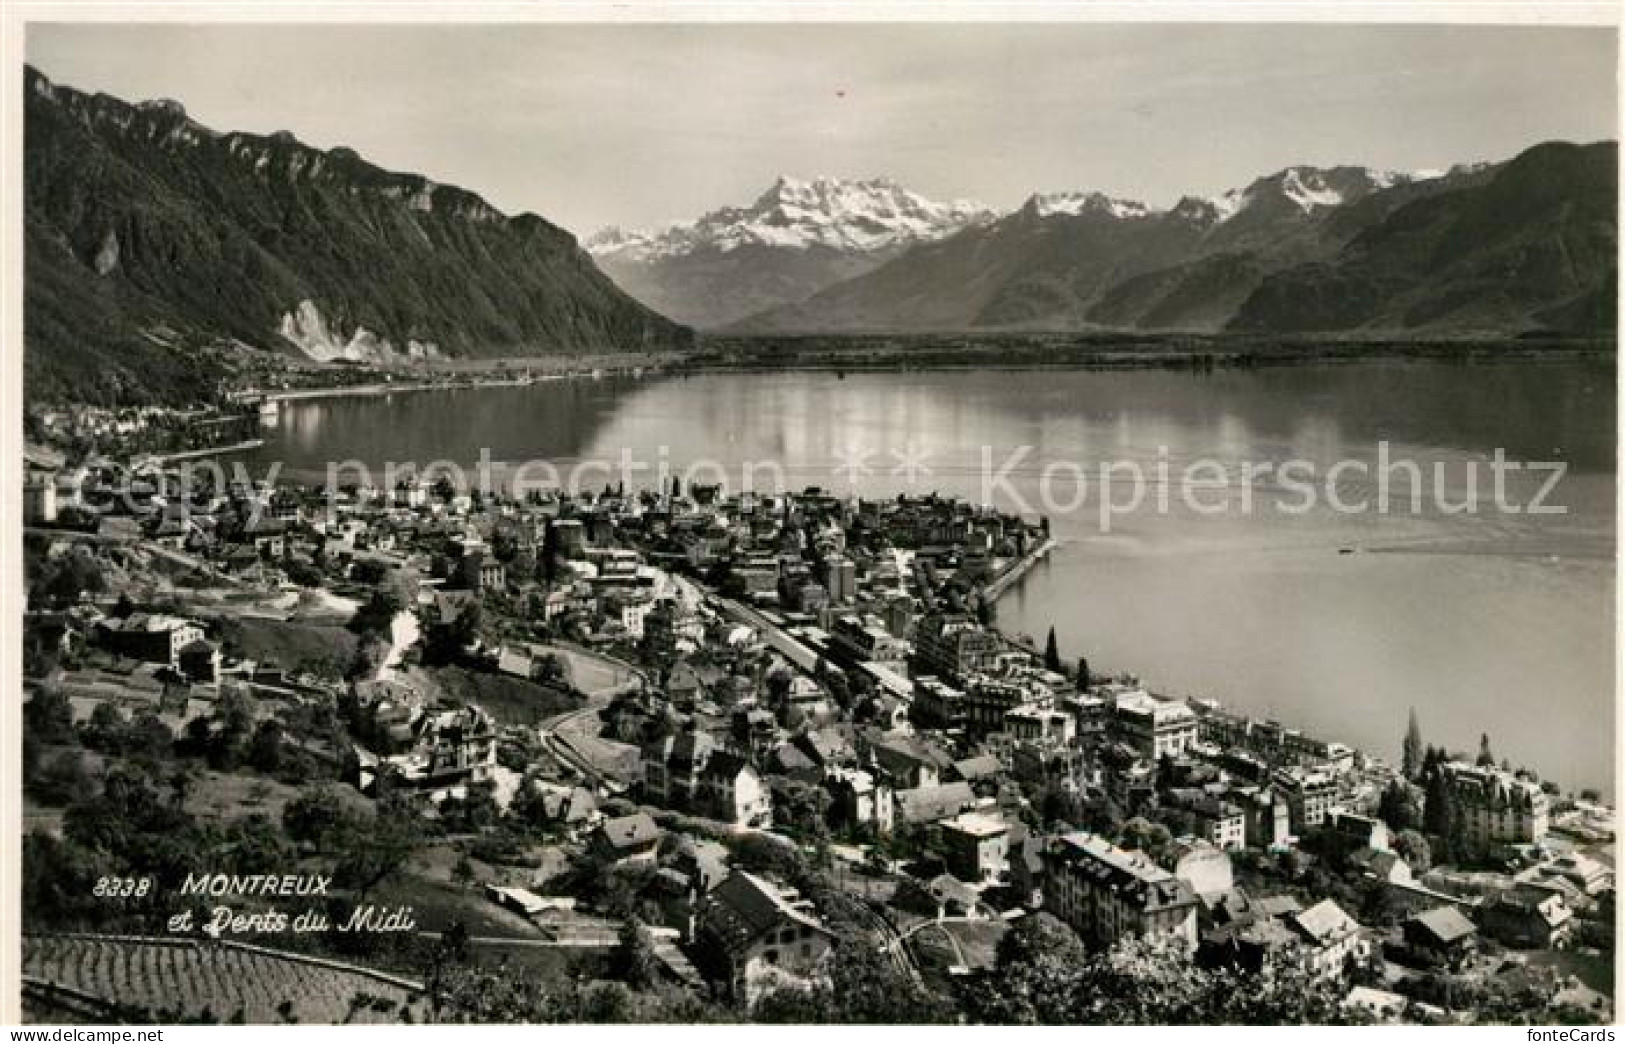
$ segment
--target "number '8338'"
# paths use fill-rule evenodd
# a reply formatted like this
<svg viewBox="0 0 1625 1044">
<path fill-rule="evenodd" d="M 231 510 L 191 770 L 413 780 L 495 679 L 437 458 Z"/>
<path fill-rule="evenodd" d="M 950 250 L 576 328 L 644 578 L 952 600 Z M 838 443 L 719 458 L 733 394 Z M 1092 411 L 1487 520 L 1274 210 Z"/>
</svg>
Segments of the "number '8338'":
<svg viewBox="0 0 1625 1044">
<path fill-rule="evenodd" d="M 145 897 L 151 890 L 153 881 L 149 878 L 130 878 L 103 876 L 98 879 L 93 889 L 93 896 L 112 898 Z"/>
</svg>

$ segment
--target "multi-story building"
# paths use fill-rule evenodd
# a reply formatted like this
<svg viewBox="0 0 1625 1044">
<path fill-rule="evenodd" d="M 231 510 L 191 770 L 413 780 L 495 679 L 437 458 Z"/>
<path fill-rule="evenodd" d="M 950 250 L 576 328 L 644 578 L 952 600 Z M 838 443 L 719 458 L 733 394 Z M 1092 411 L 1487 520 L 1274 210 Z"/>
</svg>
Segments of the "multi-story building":
<svg viewBox="0 0 1625 1044">
<path fill-rule="evenodd" d="M 981 813 L 967 812 L 938 825 L 945 863 L 950 873 L 960 880 L 977 884 L 994 882 L 1004 875 L 1008 867 L 1009 827 L 1002 819 Z"/>
<path fill-rule="evenodd" d="M 1210 701 L 1200 701 L 1199 728 L 1201 741 L 1223 750 L 1250 752 L 1273 764 L 1301 764 L 1332 767 L 1342 771 L 1353 766 L 1353 750 L 1343 744 L 1310 736 L 1271 720 L 1258 720 L 1226 711 Z"/>
<path fill-rule="evenodd" d="M 971 679 L 964 694 L 965 726 L 972 735 L 981 736 L 1004 730 L 1007 713 L 1025 702 L 1029 691 L 1021 685 L 1007 680 L 983 676 Z"/>
<path fill-rule="evenodd" d="M 643 613 L 640 622 L 642 654 L 651 664 L 666 665 L 676 659 L 685 612 L 675 599 L 665 599 L 657 602 Z"/>
<path fill-rule="evenodd" d="M 689 729 L 644 746 L 641 756 L 644 794 L 649 801 L 660 805 L 677 808 L 687 807 L 694 799 L 701 774 L 716 752 L 716 742 L 705 732 Z"/>
<path fill-rule="evenodd" d="M 1014 739 L 1049 745 L 1066 745 L 1072 742 L 1078 731 L 1076 717 L 1066 711 L 1031 703 L 1025 703 L 1004 712 L 1004 728 Z"/>
<path fill-rule="evenodd" d="M 644 636 L 644 623 L 654 603 L 646 598 L 640 597 L 624 597 L 617 602 L 619 609 L 619 620 L 628 637 L 641 642 Z"/>
<path fill-rule="evenodd" d="M 839 604 L 851 602 L 856 597 L 856 563 L 851 559 L 843 555 L 826 558 L 824 565 L 824 585 L 830 603 Z"/>
<path fill-rule="evenodd" d="M 827 977 L 827 967 L 835 938 L 818 917 L 810 902 L 762 878 L 737 870 L 708 893 L 700 912 L 700 938 L 703 957 L 720 972 L 735 997 L 750 1005 L 767 992 L 783 986 L 802 987 Z"/>
<path fill-rule="evenodd" d="M 1481 851 L 1496 845 L 1538 842 L 1546 835 L 1549 825 L 1549 799 L 1537 784 L 1491 766 L 1480 766 L 1450 761 L 1442 767 L 1455 812 L 1451 825 L 1458 842 L 1472 850 Z"/>
<path fill-rule="evenodd" d="M 699 776 L 694 799 L 695 807 L 701 812 L 740 828 L 764 829 L 772 826 L 772 802 L 770 792 L 759 775 L 741 755 L 720 750 L 711 756 Z"/>
<path fill-rule="evenodd" d="M 923 619 L 916 630 L 915 643 L 915 658 L 921 674 L 929 674 L 958 683 L 969 675 L 985 670 L 1001 651 L 998 637 L 968 616 L 932 614 Z"/>
<path fill-rule="evenodd" d="M 689 729 L 647 745 L 642 750 L 643 794 L 648 801 L 668 807 L 690 810 L 745 828 L 765 828 L 772 824 L 771 794 L 760 776 L 739 753 L 719 749 L 714 739 L 706 732 Z"/>
<path fill-rule="evenodd" d="M 55 475 L 51 473 L 30 471 L 25 477 L 24 488 L 24 505 L 23 516 L 26 522 L 55 522 L 58 511 L 58 495 Z"/>
<path fill-rule="evenodd" d="M 1329 772 L 1295 766 L 1277 771 L 1274 775 L 1273 782 L 1277 791 L 1287 802 L 1290 824 L 1294 833 L 1300 834 L 1323 825 L 1332 811 L 1338 807 L 1340 795 L 1337 779 Z"/>
<path fill-rule="evenodd" d="M 1146 758 L 1160 760 L 1165 757 L 1178 758 L 1190 751 L 1197 741 L 1198 727 L 1195 713 L 1182 701 L 1160 699 L 1142 691 L 1137 690 L 1116 695 L 1112 709 L 1112 728 L 1121 738 Z"/>
<path fill-rule="evenodd" d="M 1489 896 L 1478 909 L 1478 917 L 1486 935 L 1508 946 L 1523 948 L 1558 948 L 1567 944 L 1575 928 L 1574 914 L 1561 893 L 1527 885 L 1521 885 L 1510 889 L 1498 891 Z"/>
<path fill-rule="evenodd" d="M 1304 947 L 1300 961 L 1316 976 L 1332 977 L 1341 976 L 1351 961 L 1363 957 L 1369 945 L 1365 929 L 1332 900 L 1327 899 L 1288 917 L 1288 924 L 1298 935 Z"/>
<path fill-rule="evenodd" d="M 933 676 L 920 676 L 915 678 L 911 714 L 916 724 L 929 728 L 947 730 L 964 728 L 966 718 L 965 693 Z"/>
<path fill-rule="evenodd" d="M 877 778 L 900 789 L 934 786 L 940 784 L 944 772 L 952 766 L 954 760 L 941 749 L 916 737 L 880 734 L 864 737 L 869 761 L 875 771 Z"/>
<path fill-rule="evenodd" d="M 892 788 L 877 784 L 872 774 L 861 770 L 839 767 L 826 768 L 825 786 L 832 796 L 832 816 L 840 823 L 872 826 L 877 832 L 886 832 L 892 828 L 895 813 Z"/>
<path fill-rule="evenodd" d="M 167 615 L 148 613 L 137 613 L 123 618 L 112 616 L 98 621 L 95 632 L 100 643 L 118 654 L 147 662 L 178 665 L 181 650 L 205 637 L 203 627 L 194 621 Z"/>
<path fill-rule="evenodd" d="M 569 558 L 579 557 L 586 547 L 586 529 L 579 519 L 555 519 L 551 524 L 554 545 L 562 557 Z"/>
<path fill-rule="evenodd" d="M 358 771 L 356 783 L 363 792 L 371 793 L 382 769 L 391 769 L 396 783 L 427 794 L 435 802 L 451 795 L 460 795 L 466 784 L 487 781 L 496 767 L 497 734 L 494 720 L 478 706 L 460 706 L 431 710 L 424 707 L 412 689 L 383 681 L 357 685 L 357 698 L 374 709 L 373 718 L 385 732 L 376 743 L 386 754 L 357 748 Z"/>
<path fill-rule="evenodd" d="M 1247 845 L 1247 816 L 1243 807 L 1221 798 L 1196 792 L 1175 794 L 1174 804 L 1189 814 L 1193 821 L 1196 835 L 1224 851 L 1240 851 Z"/>
<path fill-rule="evenodd" d="M 1103 838 L 1087 833 L 1074 833 L 1051 839 L 1043 851 L 1043 907 L 1073 927 L 1087 942 L 1104 949 L 1127 936 L 1172 935 L 1193 951 L 1197 941 L 1197 898 L 1188 885 L 1140 853 L 1120 849 Z"/>
<path fill-rule="evenodd" d="M 853 614 L 847 614 L 836 620 L 831 629 L 830 651 L 850 663 L 876 662 L 900 672 L 906 671 L 909 649 L 908 643 L 893 636 L 876 617 L 861 618 Z"/>
</svg>

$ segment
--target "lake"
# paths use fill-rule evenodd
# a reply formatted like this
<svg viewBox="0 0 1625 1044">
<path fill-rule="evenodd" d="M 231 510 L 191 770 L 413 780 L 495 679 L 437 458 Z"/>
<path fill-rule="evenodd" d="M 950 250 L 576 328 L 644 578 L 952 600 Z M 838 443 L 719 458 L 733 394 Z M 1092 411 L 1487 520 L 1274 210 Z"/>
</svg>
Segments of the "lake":
<svg viewBox="0 0 1625 1044">
<path fill-rule="evenodd" d="M 1042 638 L 1052 624 L 1067 658 L 1086 656 L 1095 672 L 1133 672 L 1156 691 L 1214 699 L 1394 758 L 1412 706 L 1428 742 L 1473 752 L 1486 732 L 1496 753 L 1571 787 L 1613 787 L 1616 390 L 1611 360 L 1470 364 L 1380 361 L 1209 372 L 1012 370 L 837 374 L 798 372 L 545 382 L 529 386 L 289 402 L 250 462 L 261 469 L 279 461 L 283 477 L 322 481 L 329 461 L 408 462 L 548 459 L 564 477 L 583 462 L 632 460 L 634 486 L 706 461 L 697 480 L 832 489 L 876 496 L 937 490 L 1047 515 L 1060 547 L 999 604 L 1000 625 Z M 1562 513 L 1497 510 L 1491 466 L 1499 449 L 1509 461 L 1560 462 L 1567 470 L 1549 491 L 1547 469 L 1508 474 L 1499 497 L 1509 507 L 1562 507 Z M 589 489 L 614 480 L 608 469 L 582 469 Z M 1422 476 L 1421 503 L 1411 503 L 1410 463 Z M 1102 488 L 1119 509 L 1101 516 Z"/>
</svg>

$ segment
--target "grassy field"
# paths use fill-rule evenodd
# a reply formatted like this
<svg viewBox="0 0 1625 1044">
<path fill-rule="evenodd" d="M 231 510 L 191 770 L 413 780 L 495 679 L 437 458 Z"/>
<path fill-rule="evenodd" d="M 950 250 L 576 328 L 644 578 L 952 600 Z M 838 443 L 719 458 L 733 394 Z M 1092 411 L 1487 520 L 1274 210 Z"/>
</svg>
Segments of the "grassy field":
<svg viewBox="0 0 1625 1044">
<path fill-rule="evenodd" d="M 422 684 L 448 699 L 478 705 L 492 715 L 500 725 L 534 725 L 548 718 L 583 706 L 580 699 L 516 677 L 455 667 L 412 669 L 409 680 L 415 684 Z"/>
<path fill-rule="evenodd" d="M 187 794 L 185 805 L 186 811 L 199 819 L 226 822 L 259 813 L 279 823 L 285 807 L 310 788 L 284 784 L 272 779 L 254 775 L 225 773 L 207 770 L 202 772 Z M 373 803 L 351 787 L 336 787 L 337 800 L 351 804 L 356 811 L 369 812 Z"/>
<path fill-rule="evenodd" d="M 267 661 L 289 670 L 305 666 L 326 677 L 340 678 L 353 660 L 357 645 L 357 637 L 342 626 L 247 618 L 222 620 L 219 626 L 226 654 L 263 662 Z"/>
<path fill-rule="evenodd" d="M 974 971 L 989 969 L 994 963 L 998 941 L 1008 928 L 1003 921 L 994 920 L 972 923 L 951 922 L 921 929 L 909 938 L 910 945 L 920 964 L 922 973 L 934 988 L 950 991 L 953 977 L 949 969 L 962 965 Z"/>
<path fill-rule="evenodd" d="M 545 947 L 482 941 L 474 946 L 473 958 L 482 965 L 499 967 L 516 974 L 520 973 L 533 980 L 560 982 L 571 979 L 596 979 L 606 975 L 611 955 L 606 951 L 576 947 Z"/>
<path fill-rule="evenodd" d="M 546 890 L 537 887 L 537 882 L 556 876 L 564 871 L 568 863 L 568 856 L 563 846 L 555 844 L 538 844 L 528 847 L 526 854 L 537 859 L 537 867 L 495 864 L 470 856 L 469 860 L 475 871 L 477 882 L 525 888 L 541 891 Z M 454 867 L 464 854 L 456 844 L 447 843 L 429 846 L 414 852 L 406 867 L 408 871 L 429 880 L 450 885 L 454 883 Z"/>
<path fill-rule="evenodd" d="M 1538 951 L 1530 955 L 1530 964 L 1548 965 L 1558 970 L 1561 974 L 1574 976 L 1587 986 L 1610 997 L 1614 995 L 1615 987 L 1613 962 L 1607 953 L 1588 953 L 1573 951 Z"/>
<path fill-rule="evenodd" d="M 411 907 L 418 930 L 426 932 L 443 932 L 456 923 L 461 923 L 470 935 L 510 939 L 540 939 L 542 933 L 526 919 L 489 901 L 477 885 L 465 887 L 451 884 L 409 870 L 381 884 L 369 896 L 369 901 L 391 906 L 402 905 Z"/>
<path fill-rule="evenodd" d="M 589 694 L 600 694 L 620 688 L 632 680 L 634 676 L 630 670 L 618 663 L 568 646 L 539 644 L 531 644 L 532 653 L 557 655 L 566 663 L 570 681 L 579 691 Z"/>
</svg>

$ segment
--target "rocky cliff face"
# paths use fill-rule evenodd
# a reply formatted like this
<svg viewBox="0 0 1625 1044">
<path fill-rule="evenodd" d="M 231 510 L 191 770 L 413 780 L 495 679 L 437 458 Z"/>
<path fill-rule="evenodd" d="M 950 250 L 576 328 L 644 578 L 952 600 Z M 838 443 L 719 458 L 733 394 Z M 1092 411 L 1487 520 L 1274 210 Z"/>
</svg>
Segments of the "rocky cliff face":
<svg viewBox="0 0 1625 1044">
<path fill-rule="evenodd" d="M 69 399 L 89 389 L 133 399 L 192 394 L 210 377 L 207 362 L 186 348 L 211 341 L 299 353 L 317 359 L 386 360 L 681 349 L 692 344 L 692 333 L 626 296 L 598 268 L 570 234 L 533 214 L 505 216 L 472 192 L 374 166 L 348 149 L 316 150 L 285 134 L 220 133 L 197 124 L 173 101 L 132 104 L 59 86 L 30 68 L 26 76 L 25 171 L 25 335 L 30 394 Z"/>
</svg>

